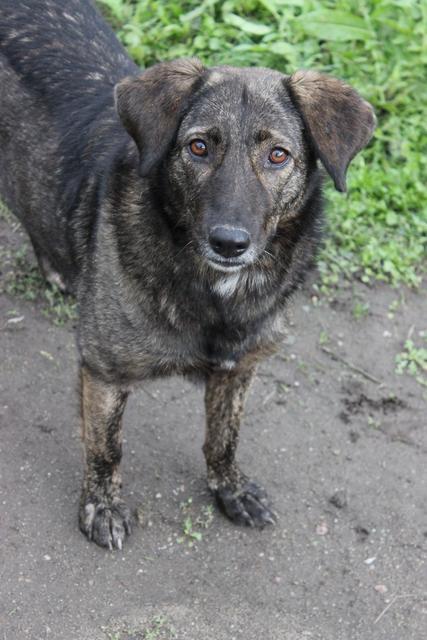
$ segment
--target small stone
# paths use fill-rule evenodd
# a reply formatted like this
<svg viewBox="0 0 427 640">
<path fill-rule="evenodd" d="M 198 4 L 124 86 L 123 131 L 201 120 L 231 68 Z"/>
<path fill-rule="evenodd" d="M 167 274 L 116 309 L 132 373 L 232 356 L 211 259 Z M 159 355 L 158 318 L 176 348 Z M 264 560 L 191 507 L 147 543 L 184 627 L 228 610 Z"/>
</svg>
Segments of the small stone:
<svg viewBox="0 0 427 640">
<path fill-rule="evenodd" d="M 372 565 L 376 560 L 376 556 L 374 557 L 370 557 L 365 560 L 364 563 L 368 565 Z"/>
<path fill-rule="evenodd" d="M 139 525 L 141 526 L 145 524 L 145 520 L 144 513 L 142 506 L 138 506 L 135 511 L 136 519 Z"/>
<path fill-rule="evenodd" d="M 348 504 L 346 492 L 343 490 L 338 490 L 329 498 L 329 502 L 338 509 L 343 509 L 348 506 L 346 505 Z"/>
<path fill-rule="evenodd" d="M 375 585 L 374 589 L 379 593 L 382 594 L 384 594 L 388 592 L 388 588 L 383 584 L 377 584 L 379 585 Z"/>
<path fill-rule="evenodd" d="M 7 320 L 7 324 L 16 324 L 21 322 L 24 320 L 24 316 L 21 316 L 17 317 L 10 318 Z"/>
<path fill-rule="evenodd" d="M 322 536 L 327 535 L 329 531 L 328 526 L 326 522 L 320 522 L 316 527 L 316 534 Z"/>
<path fill-rule="evenodd" d="M 370 534 L 369 530 L 365 527 L 361 525 L 357 525 L 354 529 L 360 541 L 362 542 L 366 541 L 366 540 Z"/>
<path fill-rule="evenodd" d="M 51 560 L 51 556 L 47 554 L 46 554 L 43 556 L 46 561 L 50 561 Z"/>
</svg>

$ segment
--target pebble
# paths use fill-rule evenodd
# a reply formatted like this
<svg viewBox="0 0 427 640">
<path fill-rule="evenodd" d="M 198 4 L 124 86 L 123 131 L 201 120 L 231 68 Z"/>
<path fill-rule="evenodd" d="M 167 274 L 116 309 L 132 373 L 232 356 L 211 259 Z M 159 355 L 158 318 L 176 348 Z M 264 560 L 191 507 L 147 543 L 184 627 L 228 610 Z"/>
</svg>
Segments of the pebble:
<svg viewBox="0 0 427 640">
<path fill-rule="evenodd" d="M 388 592 L 388 588 L 383 584 L 377 584 L 379 585 L 375 585 L 374 589 L 379 593 L 382 594 L 384 594 Z"/>
<path fill-rule="evenodd" d="M 320 522 L 316 527 L 316 534 L 322 536 L 326 535 L 329 531 L 328 526 L 326 522 Z"/>
<path fill-rule="evenodd" d="M 140 525 L 144 525 L 145 523 L 144 511 L 142 507 L 143 506 L 138 506 L 135 511 L 137 521 Z"/>
<path fill-rule="evenodd" d="M 329 502 L 338 509 L 342 509 L 346 507 L 348 503 L 347 498 L 346 492 L 343 490 L 338 490 L 329 498 Z"/>
</svg>

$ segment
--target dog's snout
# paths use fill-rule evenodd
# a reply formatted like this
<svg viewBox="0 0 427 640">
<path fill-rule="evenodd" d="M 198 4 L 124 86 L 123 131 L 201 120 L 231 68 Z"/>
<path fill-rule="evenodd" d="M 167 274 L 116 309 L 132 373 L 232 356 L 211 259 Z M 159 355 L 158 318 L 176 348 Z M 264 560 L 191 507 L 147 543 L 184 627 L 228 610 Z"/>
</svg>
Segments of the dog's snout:
<svg viewBox="0 0 427 640">
<path fill-rule="evenodd" d="M 250 244 L 250 236 L 248 232 L 240 228 L 234 228 L 226 226 L 216 226 L 211 231 L 209 235 L 209 241 L 210 245 L 215 252 L 220 255 L 228 258 L 240 256 L 247 250 Z"/>
</svg>

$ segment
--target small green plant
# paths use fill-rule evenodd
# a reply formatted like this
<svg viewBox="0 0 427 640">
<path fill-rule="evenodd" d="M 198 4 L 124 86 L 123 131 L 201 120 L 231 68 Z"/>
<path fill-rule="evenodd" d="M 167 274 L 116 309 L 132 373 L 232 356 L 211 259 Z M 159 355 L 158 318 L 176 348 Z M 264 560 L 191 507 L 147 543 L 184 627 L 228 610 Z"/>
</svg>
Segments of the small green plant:
<svg viewBox="0 0 427 640">
<path fill-rule="evenodd" d="M 77 319 L 77 309 L 75 300 L 72 296 L 62 293 L 60 289 L 55 285 L 47 285 L 45 288 L 43 293 L 47 303 L 47 305 L 43 310 L 44 315 L 51 318 L 56 326 L 61 326 L 70 321 L 73 321 Z"/>
<path fill-rule="evenodd" d="M 324 346 L 328 344 L 330 342 L 330 338 L 326 331 L 322 330 L 319 335 L 319 337 L 318 341 L 320 346 Z"/>
<path fill-rule="evenodd" d="M 381 425 L 381 421 L 375 418 L 371 415 L 368 415 L 368 419 L 367 420 L 368 426 L 377 429 L 379 429 Z"/>
<path fill-rule="evenodd" d="M 30 263 L 27 257 L 27 246 L 22 246 L 13 255 L 9 255 L 9 261 L 10 267 L 6 274 L 4 289 L 10 295 L 19 297 L 29 301 L 40 300 L 43 306 L 42 313 L 53 321 L 58 327 L 76 319 L 77 315 L 76 303 L 72 296 L 64 295 L 57 286 L 47 284 L 36 265 Z"/>
<path fill-rule="evenodd" d="M 396 313 L 399 309 L 400 307 L 404 305 L 404 298 L 402 294 L 399 298 L 397 298 L 392 302 L 390 304 L 388 308 L 387 316 L 390 320 L 394 318 Z"/>
<path fill-rule="evenodd" d="M 404 346 L 404 351 L 400 353 L 396 356 L 396 373 L 400 374 L 407 373 L 413 376 L 417 381 L 420 384 L 427 387 L 427 348 L 423 347 L 416 347 L 412 339 L 407 339 Z M 427 344 L 427 339 L 426 332 L 422 332 L 422 336 Z"/>
<path fill-rule="evenodd" d="M 182 525 L 183 537 L 179 538 L 177 542 L 182 543 L 187 542 L 189 547 L 193 546 L 195 542 L 200 542 L 203 536 L 201 532 L 194 529 L 192 518 L 188 515 L 184 520 Z"/>
<path fill-rule="evenodd" d="M 152 622 L 149 628 L 144 631 L 141 640 L 156 640 L 160 638 L 166 638 L 171 640 L 176 637 L 175 633 L 173 629 L 167 622 L 166 618 L 163 616 L 157 616 Z"/>
<path fill-rule="evenodd" d="M 359 320 L 365 317 L 369 314 L 369 304 L 358 301 L 354 304 L 353 309 L 353 311 L 352 309 L 353 317 L 357 320 Z"/>
<path fill-rule="evenodd" d="M 149 623 L 142 628 L 137 629 L 131 628 L 127 625 L 123 626 L 119 629 L 112 630 L 105 627 L 101 628 L 108 640 L 174 640 L 176 637 L 175 631 L 169 623 L 164 615 L 158 615 L 152 619 Z"/>
<path fill-rule="evenodd" d="M 0 199 L 0 219 L 10 222 L 12 218 L 12 215 L 7 207 L 3 203 Z"/>
<path fill-rule="evenodd" d="M 206 530 L 212 524 L 214 517 L 214 509 L 212 505 L 207 505 L 202 508 L 200 515 L 197 517 L 196 522 L 197 525 Z"/>
<path fill-rule="evenodd" d="M 199 514 L 194 514 L 193 501 L 191 497 L 186 501 L 181 503 L 180 507 L 184 517 L 182 524 L 182 531 L 183 535 L 176 540 L 180 544 L 186 543 L 190 548 L 194 546 L 194 544 L 201 541 L 203 537 L 202 530 L 206 530 L 212 523 L 214 516 L 214 511 L 212 505 L 203 506 Z"/>
</svg>

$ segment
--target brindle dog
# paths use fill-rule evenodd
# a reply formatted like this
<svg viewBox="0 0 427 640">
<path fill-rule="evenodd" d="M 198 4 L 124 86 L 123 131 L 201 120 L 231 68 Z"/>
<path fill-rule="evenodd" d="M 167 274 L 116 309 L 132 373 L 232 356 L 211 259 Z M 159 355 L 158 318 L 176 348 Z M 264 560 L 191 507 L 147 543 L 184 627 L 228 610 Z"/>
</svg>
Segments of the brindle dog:
<svg viewBox="0 0 427 640">
<path fill-rule="evenodd" d="M 2 0 L 0 16 L 0 194 L 27 229 L 45 277 L 76 294 L 79 307 L 78 343 L 80 362 L 82 432 L 85 450 L 85 472 L 80 509 L 80 529 L 101 546 L 120 548 L 131 527 L 131 513 L 120 496 L 121 420 L 130 387 L 150 378 L 179 373 L 206 382 L 207 433 L 204 447 L 210 487 L 226 515 L 235 522 L 261 527 L 275 520 L 264 491 L 237 467 L 235 456 L 244 401 L 258 360 L 277 349 L 283 335 L 285 303 L 302 279 L 318 245 L 322 224 L 321 161 L 340 192 L 344 190 L 347 165 L 371 138 L 375 120 L 371 106 L 342 81 L 310 71 L 299 71 L 289 76 L 267 69 L 222 67 L 206 68 L 195 58 L 160 63 L 142 72 L 132 62 L 92 3 L 81 0 Z"/>
</svg>

